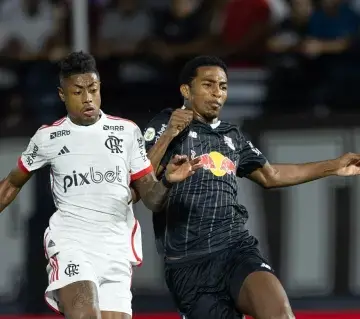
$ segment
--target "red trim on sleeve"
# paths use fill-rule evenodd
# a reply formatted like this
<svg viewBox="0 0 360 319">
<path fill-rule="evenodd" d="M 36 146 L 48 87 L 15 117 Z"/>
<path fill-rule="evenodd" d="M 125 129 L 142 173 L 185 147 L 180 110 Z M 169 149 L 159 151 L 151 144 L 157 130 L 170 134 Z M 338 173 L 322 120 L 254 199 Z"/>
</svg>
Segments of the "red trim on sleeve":
<svg viewBox="0 0 360 319">
<path fill-rule="evenodd" d="M 148 167 L 136 173 L 131 175 L 131 182 L 135 181 L 140 178 L 141 178 L 146 175 L 152 172 L 153 170 L 153 168 L 151 164 Z"/>
<path fill-rule="evenodd" d="M 22 172 L 26 173 L 29 173 L 30 172 L 24 165 L 20 156 L 18 159 L 17 165 L 18 163 L 18 167 Z"/>
</svg>

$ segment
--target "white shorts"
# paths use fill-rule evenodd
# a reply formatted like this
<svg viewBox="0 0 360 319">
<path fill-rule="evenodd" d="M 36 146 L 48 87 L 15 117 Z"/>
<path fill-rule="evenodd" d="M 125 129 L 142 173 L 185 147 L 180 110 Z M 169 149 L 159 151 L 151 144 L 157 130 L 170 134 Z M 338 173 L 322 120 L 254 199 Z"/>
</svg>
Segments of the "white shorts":
<svg viewBox="0 0 360 319">
<path fill-rule="evenodd" d="M 49 284 L 45 293 L 45 299 L 51 309 L 59 313 L 57 294 L 57 290 L 75 282 L 82 281 L 90 281 L 94 282 L 97 288 L 99 300 L 99 307 L 101 311 L 110 311 L 126 313 L 132 315 L 132 295 L 131 290 L 132 266 L 129 260 L 120 258 L 117 261 L 112 254 L 107 254 L 100 251 L 89 250 L 85 249 L 92 246 L 89 245 L 84 249 L 83 245 L 76 241 L 72 241 L 56 238 L 48 228 L 44 236 L 44 246 L 46 258 L 48 259 L 47 271 Z"/>
</svg>

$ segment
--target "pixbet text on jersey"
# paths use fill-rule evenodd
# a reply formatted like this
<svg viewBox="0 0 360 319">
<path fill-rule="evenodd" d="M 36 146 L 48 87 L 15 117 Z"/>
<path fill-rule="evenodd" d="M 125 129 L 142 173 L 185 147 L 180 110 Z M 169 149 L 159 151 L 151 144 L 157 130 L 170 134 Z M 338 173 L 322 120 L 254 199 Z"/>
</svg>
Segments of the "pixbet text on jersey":
<svg viewBox="0 0 360 319">
<path fill-rule="evenodd" d="M 98 184 L 103 182 L 112 183 L 117 182 L 122 183 L 122 172 L 119 166 L 115 166 L 115 170 L 109 170 L 103 173 L 95 170 L 93 167 L 90 167 L 89 172 L 79 173 L 74 170 L 71 175 L 65 175 L 63 179 L 63 187 L 65 194 L 69 188 L 74 187 L 81 186 L 86 184 L 88 185 L 92 183 Z"/>
</svg>

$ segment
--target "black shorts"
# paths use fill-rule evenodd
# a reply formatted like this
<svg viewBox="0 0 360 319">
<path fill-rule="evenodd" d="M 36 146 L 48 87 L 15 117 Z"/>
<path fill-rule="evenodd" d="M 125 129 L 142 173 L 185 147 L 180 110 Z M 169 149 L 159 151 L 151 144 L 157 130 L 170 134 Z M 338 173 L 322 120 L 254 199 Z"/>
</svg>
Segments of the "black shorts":
<svg viewBox="0 0 360 319">
<path fill-rule="evenodd" d="M 204 257 L 189 261 L 167 261 L 165 264 L 165 277 L 167 285 L 181 314 L 187 319 L 228 319 L 243 318 L 243 314 L 237 311 L 235 307 L 235 302 L 238 298 L 241 286 L 248 275 L 256 271 L 264 271 L 273 272 L 266 259 L 262 257 L 257 247 L 258 242 L 254 237 L 250 237 L 245 240 L 251 245 L 243 245 L 213 253 Z"/>
</svg>

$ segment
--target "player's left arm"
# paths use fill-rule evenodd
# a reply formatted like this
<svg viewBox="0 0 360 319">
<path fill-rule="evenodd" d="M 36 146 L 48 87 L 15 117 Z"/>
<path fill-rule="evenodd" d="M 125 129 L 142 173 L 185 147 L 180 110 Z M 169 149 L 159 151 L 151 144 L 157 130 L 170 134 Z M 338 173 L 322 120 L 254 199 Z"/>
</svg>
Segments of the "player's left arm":
<svg viewBox="0 0 360 319">
<path fill-rule="evenodd" d="M 328 160 L 326 161 L 298 164 L 271 164 L 267 161 L 263 167 L 257 169 L 247 176 L 249 179 L 259 184 L 265 188 L 274 188 L 292 186 L 312 181 L 332 175 L 336 175 L 337 165 L 334 160 Z"/>
<path fill-rule="evenodd" d="M 315 162 L 296 164 L 270 164 L 257 148 L 254 147 L 251 142 L 246 141 L 242 150 L 242 159 L 238 168 L 238 176 L 242 177 L 246 177 L 265 188 L 276 188 L 297 185 L 333 175 L 346 176 L 356 175 L 360 174 L 360 154 L 348 153 L 336 159 Z"/>
</svg>

